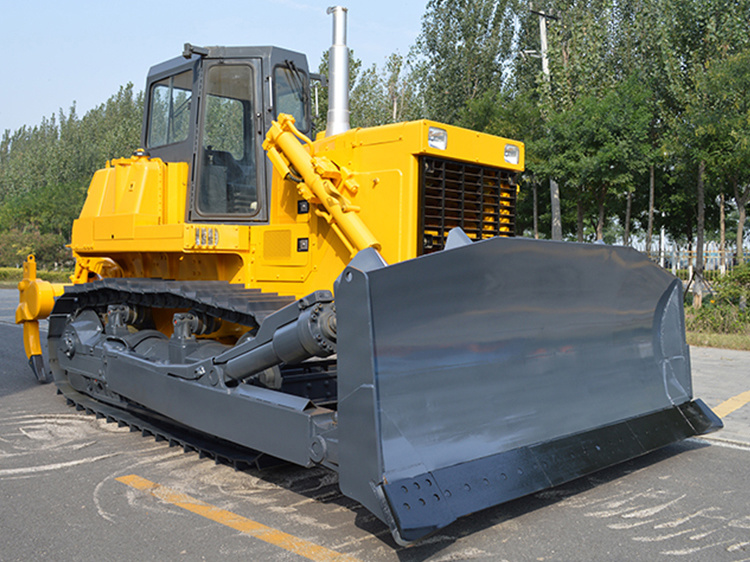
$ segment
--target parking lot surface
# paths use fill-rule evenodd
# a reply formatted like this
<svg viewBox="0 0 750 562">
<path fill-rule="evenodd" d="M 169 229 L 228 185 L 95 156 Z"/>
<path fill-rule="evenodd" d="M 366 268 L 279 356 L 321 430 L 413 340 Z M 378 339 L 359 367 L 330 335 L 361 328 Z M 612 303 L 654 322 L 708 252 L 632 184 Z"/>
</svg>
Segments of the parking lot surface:
<svg viewBox="0 0 750 562">
<path fill-rule="evenodd" d="M 272 469 L 239 471 L 84 414 L 68 406 L 52 385 L 37 385 L 25 361 L 20 328 L 12 323 L 16 291 L 1 290 L 0 301 L 0 561 L 59 560 L 341 560 L 403 561 L 504 560 L 512 561 L 653 560 L 750 560 L 750 488 L 747 484 L 750 449 L 750 353 L 702 348 L 691 349 L 695 395 L 722 413 L 726 429 L 705 438 L 689 440 L 570 483 L 465 517 L 419 544 L 408 548 L 396 547 L 386 527 L 361 506 L 339 493 L 336 474 L 322 468 L 308 469 L 288 466 Z"/>
</svg>

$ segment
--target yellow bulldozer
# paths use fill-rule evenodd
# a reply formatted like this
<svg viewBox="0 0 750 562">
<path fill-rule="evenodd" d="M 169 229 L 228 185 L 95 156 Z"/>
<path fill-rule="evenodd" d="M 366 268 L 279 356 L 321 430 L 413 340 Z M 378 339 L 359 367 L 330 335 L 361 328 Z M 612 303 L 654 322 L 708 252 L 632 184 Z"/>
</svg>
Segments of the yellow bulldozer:
<svg viewBox="0 0 750 562">
<path fill-rule="evenodd" d="M 525 168 L 523 143 L 426 120 L 367 128 L 349 129 L 346 9 L 334 7 L 331 49 L 327 129 L 311 140 L 311 80 L 305 55 L 274 47 L 199 47 L 187 44 L 181 56 L 153 67 L 148 74 L 141 146 L 132 156 L 111 161 L 95 174 L 71 236 L 76 269 L 67 287 L 37 280 L 33 255 L 27 260 L 17 313 L 31 367 L 41 382 L 53 381 L 71 405 L 236 465 L 278 459 L 304 466 L 323 465 L 338 473 L 340 489 L 388 525 L 399 545 L 416 541 L 462 516 L 587 474 L 690 436 L 720 429 L 721 422 L 692 392 L 680 282 L 634 250 L 620 247 L 515 238 L 517 176 Z M 47 355 L 43 354 L 38 321 L 48 317 Z"/>
</svg>

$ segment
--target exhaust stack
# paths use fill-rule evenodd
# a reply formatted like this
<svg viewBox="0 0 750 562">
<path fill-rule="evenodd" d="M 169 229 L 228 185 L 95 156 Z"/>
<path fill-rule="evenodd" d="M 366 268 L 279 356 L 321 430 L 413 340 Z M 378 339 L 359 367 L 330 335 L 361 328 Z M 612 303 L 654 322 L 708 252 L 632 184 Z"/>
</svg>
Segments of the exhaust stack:
<svg viewBox="0 0 750 562">
<path fill-rule="evenodd" d="M 347 8 L 338 6 L 328 8 L 327 14 L 333 14 L 333 43 L 329 50 L 329 106 L 327 116 L 326 136 L 330 136 L 344 132 L 350 129 L 349 116 L 349 51 L 346 42 Z"/>
</svg>

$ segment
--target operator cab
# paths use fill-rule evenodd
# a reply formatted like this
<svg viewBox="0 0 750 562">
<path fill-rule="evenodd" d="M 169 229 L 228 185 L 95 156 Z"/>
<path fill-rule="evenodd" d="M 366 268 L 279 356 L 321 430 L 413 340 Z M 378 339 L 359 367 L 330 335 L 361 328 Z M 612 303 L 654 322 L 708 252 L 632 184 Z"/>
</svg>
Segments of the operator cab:
<svg viewBox="0 0 750 562">
<path fill-rule="evenodd" d="M 308 65 L 304 55 L 274 47 L 215 47 L 201 48 L 186 44 L 184 55 L 151 68 L 148 74 L 142 136 L 142 144 L 151 156 L 160 158 L 166 162 L 186 162 L 189 166 L 189 199 L 186 209 L 186 222 L 268 222 L 268 206 L 272 168 L 261 147 L 265 134 L 280 112 L 294 115 L 299 130 L 309 135 L 311 126 Z"/>
</svg>

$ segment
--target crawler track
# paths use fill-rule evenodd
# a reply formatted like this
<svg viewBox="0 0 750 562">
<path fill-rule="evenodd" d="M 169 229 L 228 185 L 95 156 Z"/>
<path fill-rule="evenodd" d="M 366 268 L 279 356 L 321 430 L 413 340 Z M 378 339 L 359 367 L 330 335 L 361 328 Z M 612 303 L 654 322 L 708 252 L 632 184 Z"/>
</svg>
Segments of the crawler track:
<svg viewBox="0 0 750 562">
<path fill-rule="evenodd" d="M 56 367 L 56 347 L 69 317 L 84 309 L 93 309 L 103 313 L 109 304 L 125 304 L 143 307 L 196 310 L 224 320 L 256 329 L 268 315 L 294 301 L 293 297 L 286 297 L 220 281 L 206 281 L 188 282 L 145 279 L 105 279 L 86 284 L 70 286 L 57 302 L 50 318 L 49 337 L 50 363 L 58 390 L 66 399 L 69 405 L 96 417 L 154 438 L 182 448 L 187 452 L 193 451 L 218 463 L 228 464 L 237 469 L 252 467 L 261 468 L 281 463 L 278 459 L 199 433 L 129 401 L 123 401 L 125 408 L 107 404 L 80 392 L 71 386 L 65 373 Z"/>
</svg>

